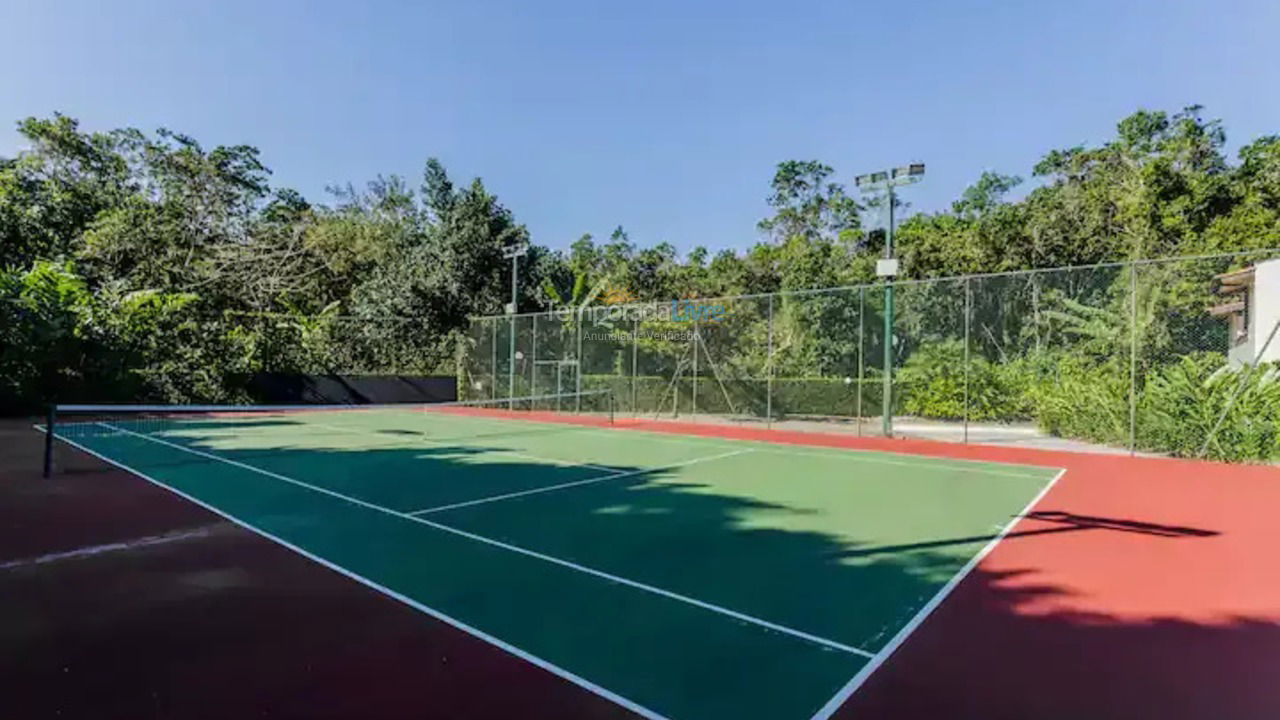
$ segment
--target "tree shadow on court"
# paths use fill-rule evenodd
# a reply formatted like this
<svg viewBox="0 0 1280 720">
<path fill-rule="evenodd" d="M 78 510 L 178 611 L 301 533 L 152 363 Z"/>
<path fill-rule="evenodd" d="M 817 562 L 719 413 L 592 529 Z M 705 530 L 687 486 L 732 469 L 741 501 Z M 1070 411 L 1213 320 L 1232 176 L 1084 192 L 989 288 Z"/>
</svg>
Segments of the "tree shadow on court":
<svg viewBox="0 0 1280 720">
<path fill-rule="evenodd" d="M 723 481 L 715 486 L 697 482 L 697 471 L 690 468 L 657 469 L 617 464 L 587 467 L 522 459 L 519 445 L 448 445 L 448 433 L 427 445 L 400 438 L 397 445 L 382 447 L 363 438 L 347 447 L 324 445 L 346 441 L 346 435 L 321 436 L 276 445 L 253 437 L 264 425 L 248 420 L 236 427 L 250 442 L 240 449 L 214 439 L 168 433 L 163 440 L 203 454 L 188 453 L 141 438 L 128 438 L 132 452 L 147 452 L 128 465 L 167 482 L 175 472 L 188 479 L 182 489 L 199 497 L 202 485 L 221 485 L 226 463 L 211 455 L 401 513 L 421 513 L 432 521 L 685 596 L 842 644 L 875 653 L 991 536 L 951 540 L 944 545 L 860 554 L 855 528 L 843 536 L 807 529 L 819 511 L 817 498 L 805 506 L 763 500 L 749 492 L 729 494 Z M 437 508 L 521 492 L 529 494 L 498 501 L 433 512 Z M 976 525 L 1005 524 L 1010 518 L 993 512 Z M 583 484 L 549 492 L 535 491 L 575 483 Z M 589 482 L 610 473 L 625 477 Z M 872 513 L 893 512 L 893 508 L 869 508 Z M 264 474 L 263 484 L 281 482 Z M 696 454 L 715 454 L 713 445 Z"/>
<path fill-rule="evenodd" d="M 1155 603 L 1167 609 L 1149 615 L 1074 609 L 1077 604 L 1090 605 L 1078 587 L 1035 580 L 1044 570 L 1031 567 L 995 571 L 979 566 L 835 716 L 844 720 L 922 720 L 940 718 L 1035 719 L 1055 720 L 1147 718 L 1178 720 L 1272 720 L 1280 707 L 1275 671 L 1280 665 L 1280 621 L 1275 614 L 1227 614 L 1214 619 L 1195 612 L 1181 618 L 1174 599 Z M 1162 593 L 1157 584 L 1149 592 Z"/>
<path fill-rule="evenodd" d="M 519 457 L 523 446 L 499 444 L 484 448 L 459 444 L 413 444 L 413 436 L 386 433 L 392 446 L 309 447 L 263 443 L 242 450 L 195 438 L 169 439 L 188 448 L 258 468 L 398 512 L 414 512 L 509 493 L 530 493 L 491 503 L 427 513 L 429 520 L 868 651 L 877 652 L 996 534 L 986 531 L 934 537 L 922 528 L 919 541 L 887 544 L 858 540 L 857 527 L 838 532 L 813 530 L 814 507 L 766 500 L 697 481 L 697 473 L 609 463 L 606 470 L 545 463 Z M 1280 665 L 1280 626 L 1270 620 L 1237 616 L 1198 620 L 1078 610 L 1080 589 L 1061 582 L 1038 581 L 1039 567 L 995 568 L 979 566 L 841 712 L 847 718 L 940 718 L 1273 717 L 1280 697 L 1267 675 Z M 1105 554 L 1107 537 L 1139 537 L 1143 542 L 1192 544 L 1219 537 L 1224 530 L 1097 514 L 1059 506 L 1035 512 L 1003 541 L 1070 543 L 1087 537 Z M 225 462 L 172 450 L 146 456 L 134 468 L 159 475 L 205 469 L 213 483 Z M 541 493 L 528 491 L 592 479 L 611 472 L 628 476 Z M 476 593 L 505 594 L 501 586 L 478 586 Z M 1012 518 L 996 513 L 986 523 L 1002 525 Z M 260 421 L 244 421 L 245 431 L 264 429 Z M 891 506 L 867 509 L 868 513 L 893 513 Z"/>
<path fill-rule="evenodd" d="M 1218 531 L 1182 526 L 1086 515 L 1054 510 L 1028 512 L 1025 517 L 1030 519 L 1053 523 L 1052 527 L 1013 530 L 1004 535 L 1004 540 L 1037 536 L 1100 530 L 1132 533 L 1168 538 L 1195 537 L 1213 537 L 1219 535 Z M 907 544 L 857 548 L 843 552 L 840 557 L 849 557 L 902 552 L 959 545 L 966 546 L 976 542 L 987 542 L 997 537 L 996 532 L 965 537 L 953 537 Z"/>
</svg>

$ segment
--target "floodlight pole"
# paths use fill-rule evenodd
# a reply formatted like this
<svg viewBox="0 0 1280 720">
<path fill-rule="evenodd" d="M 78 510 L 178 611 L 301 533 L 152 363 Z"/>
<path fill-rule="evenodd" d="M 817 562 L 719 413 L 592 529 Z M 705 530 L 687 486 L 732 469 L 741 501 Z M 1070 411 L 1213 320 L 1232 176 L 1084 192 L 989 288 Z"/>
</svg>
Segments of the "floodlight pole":
<svg viewBox="0 0 1280 720">
<path fill-rule="evenodd" d="M 893 360 L 894 278 L 898 273 L 897 262 L 893 254 L 893 235 L 895 223 L 895 187 L 917 182 L 924 176 L 925 164 L 912 164 L 887 171 L 875 172 L 855 177 L 855 182 L 860 191 L 885 190 L 888 204 L 888 216 L 884 257 L 877 265 L 877 275 L 885 278 L 883 376 L 882 405 L 882 432 L 887 437 L 892 436 L 892 380 Z"/>
<path fill-rule="evenodd" d="M 512 260 L 511 283 L 511 301 L 507 309 L 509 320 L 508 401 L 515 397 L 514 387 L 515 373 L 516 321 L 518 290 L 518 258 L 528 253 L 528 244 L 520 244 L 504 249 L 503 256 Z M 510 402 L 509 408 L 513 406 Z"/>
<path fill-rule="evenodd" d="M 885 437 L 892 437 L 892 376 L 893 350 L 892 346 L 894 315 L 894 276 L 887 274 L 885 284 L 883 346 L 882 432 Z M 888 219 L 886 233 L 884 260 L 893 260 L 894 207 L 895 199 L 893 185 L 889 183 L 887 187 L 888 209 Z"/>
</svg>

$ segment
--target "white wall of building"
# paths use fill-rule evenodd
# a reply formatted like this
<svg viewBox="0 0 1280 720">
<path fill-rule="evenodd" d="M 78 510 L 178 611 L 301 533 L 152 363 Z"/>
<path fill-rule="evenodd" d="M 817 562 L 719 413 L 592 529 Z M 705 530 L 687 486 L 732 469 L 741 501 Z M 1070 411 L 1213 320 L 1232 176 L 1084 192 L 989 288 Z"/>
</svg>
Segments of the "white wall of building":
<svg viewBox="0 0 1280 720">
<path fill-rule="evenodd" d="M 1262 350 L 1274 328 L 1280 323 L 1280 258 L 1259 263 L 1255 266 L 1254 285 L 1251 292 L 1250 325 L 1251 345 L 1251 353 L 1250 362 Z M 1260 361 L 1280 361 L 1280 329 L 1262 354 Z"/>
</svg>

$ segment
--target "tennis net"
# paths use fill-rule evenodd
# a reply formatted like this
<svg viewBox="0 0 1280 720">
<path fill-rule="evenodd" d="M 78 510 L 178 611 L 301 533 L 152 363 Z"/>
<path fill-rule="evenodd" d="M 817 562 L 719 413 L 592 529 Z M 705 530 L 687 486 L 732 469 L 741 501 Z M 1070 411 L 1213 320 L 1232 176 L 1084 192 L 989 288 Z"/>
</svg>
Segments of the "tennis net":
<svg viewBox="0 0 1280 720">
<path fill-rule="evenodd" d="M 375 422 L 382 428 L 401 428 L 407 435 L 417 431 L 429 416 L 443 416 L 446 421 L 457 418 L 460 423 L 450 423 L 450 440 L 465 441 L 468 433 L 464 417 L 531 422 L 527 428 L 514 423 L 504 428 L 488 428 L 481 434 L 488 438 L 496 434 L 557 431 L 567 423 L 586 425 L 613 424 L 615 402 L 610 390 L 587 391 L 508 398 L 430 403 L 318 405 L 258 405 L 64 404 L 50 406 L 43 429 L 47 430 L 44 463 L 45 477 L 54 471 L 54 438 L 74 440 L 112 435 L 137 435 L 151 437 L 180 436 L 196 434 L 264 434 L 285 426 L 330 427 L 343 421 Z"/>
</svg>

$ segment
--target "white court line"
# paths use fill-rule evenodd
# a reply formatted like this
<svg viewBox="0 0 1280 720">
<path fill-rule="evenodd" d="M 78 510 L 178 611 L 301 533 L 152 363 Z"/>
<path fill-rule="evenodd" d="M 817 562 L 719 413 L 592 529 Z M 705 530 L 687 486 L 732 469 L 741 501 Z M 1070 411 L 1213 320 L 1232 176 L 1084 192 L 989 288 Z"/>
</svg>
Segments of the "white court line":
<svg viewBox="0 0 1280 720">
<path fill-rule="evenodd" d="M 754 448 L 760 452 L 806 457 L 820 457 L 898 466 L 937 471 L 949 471 L 993 475 L 1033 480 L 1042 479 L 1031 473 L 1020 473 L 987 466 L 993 465 L 1034 468 L 1038 470 L 1055 470 L 1051 467 L 959 458 L 936 458 L 886 451 L 825 446 L 779 447 L 779 443 L 753 439 L 721 439 L 698 436 L 682 437 L 674 434 L 640 429 L 619 428 L 613 432 L 631 431 L 645 433 L 656 440 L 676 443 L 727 446 L 731 443 L 748 443 L 768 446 Z M 940 461 L 938 462 L 917 462 L 876 457 L 877 454 L 886 454 Z M 695 441 L 693 437 L 697 437 L 704 442 Z"/>
<path fill-rule="evenodd" d="M 580 467 L 609 472 L 613 469 L 605 466 L 532 455 L 518 451 L 493 448 L 483 448 L 488 454 L 503 454 L 565 467 Z M 306 423 L 307 426 L 320 427 L 353 434 L 370 435 L 382 438 L 382 434 L 375 431 L 348 428 L 322 423 Z M 439 440 L 415 435 L 413 439 L 432 444 L 446 446 L 461 446 L 459 441 Z M 405 437 L 402 442 L 409 441 Z"/>
<path fill-rule="evenodd" d="M 395 517 L 426 525 L 439 530 L 530 557 L 701 608 L 719 614 L 805 640 L 820 645 L 869 658 L 876 656 L 868 651 L 706 602 L 687 596 L 541 553 L 378 505 L 350 496 L 251 465 L 114 426 L 109 423 L 97 423 L 103 427 L 135 436 L 144 440 L 167 446 L 192 454 L 221 462 L 283 481 L 363 507 Z"/>
<path fill-rule="evenodd" d="M 659 467 L 619 472 L 597 477 L 497 495 L 409 512 L 408 515 L 422 515 L 531 495 L 638 475 L 648 474 L 751 452 L 750 448 L 685 461 Z"/>
<path fill-rule="evenodd" d="M 623 707 L 649 720 L 669 720 L 662 715 L 580 676 L 435 609 L 304 549 L 195 497 L 155 479 L 140 471 L 55 433 L 56 438 L 92 456 L 132 474 L 286 548 L 306 558 L 483 641 L 533 665 L 571 682 L 586 690 Z"/>
<path fill-rule="evenodd" d="M 756 451 L 798 456 L 832 457 L 873 463 L 936 470 L 948 470 L 979 473 L 1035 480 L 1040 478 L 1033 474 L 1013 472 L 999 468 L 1023 468 L 1048 471 L 1059 470 L 1054 467 L 1015 462 L 964 458 L 934 457 L 890 450 L 823 446 L 802 446 L 773 442 L 766 439 L 726 438 L 699 436 L 682 436 L 672 433 L 620 425 L 609 428 L 590 426 L 579 426 L 583 432 L 602 433 L 630 432 L 641 433 L 657 441 L 706 446 L 727 447 L 750 443 Z M 572 423 L 524 418 L 516 419 L 467 416 L 459 416 L 478 422 L 503 425 L 509 427 L 511 423 L 534 423 L 556 425 L 574 425 Z M 887 455 L 918 460 L 894 460 L 880 455 Z"/>
<path fill-rule="evenodd" d="M 894 636 L 879 652 L 824 705 L 809 720 L 828 720 L 888 658 L 927 618 L 958 585 L 1034 507 L 1049 491 L 1065 473 L 1067 469 L 1061 469 L 1022 510 L 1003 527 L 997 536 L 993 538 L 954 575 Z"/>
<path fill-rule="evenodd" d="M 177 531 L 160 535 L 149 536 L 123 541 L 83 547 L 68 551 L 50 553 L 34 557 L 0 563 L 0 570 L 7 570 L 91 557 L 107 553 L 122 551 L 130 551 L 194 539 L 209 537 L 216 528 L 211 526 L 185 531 Z"/>
</svg>

